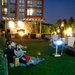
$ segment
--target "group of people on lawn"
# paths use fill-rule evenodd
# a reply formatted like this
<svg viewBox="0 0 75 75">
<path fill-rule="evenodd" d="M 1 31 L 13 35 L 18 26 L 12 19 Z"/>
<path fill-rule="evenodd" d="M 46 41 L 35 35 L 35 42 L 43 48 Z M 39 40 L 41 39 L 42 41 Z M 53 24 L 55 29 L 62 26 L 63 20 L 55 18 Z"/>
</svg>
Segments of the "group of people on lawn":
<svg viewBox="0 0 75 75">
<path fill-rule="evenodd" d="M 7 48 L 5 52 L 4 51 L 4 56 L 7 55 L 8 62 L 8 66 L 10 63 L 13 63 L 13 58 L 15 55 L 18 59 L 19 57 L 19 62 L 25 64 L 33 64 L 33 61 L 30 56 L 26 56 L 22 50 L 22 46 L 23 48 L 24 46 L 17 44 L 13 42 L 7 42 Z"/>
</svg>

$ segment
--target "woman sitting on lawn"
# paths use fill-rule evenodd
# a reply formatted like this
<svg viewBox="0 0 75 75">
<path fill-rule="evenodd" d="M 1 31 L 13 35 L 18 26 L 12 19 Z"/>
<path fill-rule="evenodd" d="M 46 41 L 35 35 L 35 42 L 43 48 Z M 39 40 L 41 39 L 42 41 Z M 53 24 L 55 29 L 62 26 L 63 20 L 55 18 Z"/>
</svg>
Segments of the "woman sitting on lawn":
<svg viewBox="0 0 75 75">
<path fill-rule="evenodd" d="M 16 45 L 16 50 L 14 50 L 15 55 L 19 58 L 20 63 L 22 63 L 27 64 L 31 59 L 31 57 L 25 55 L 19 45 Z"/>
<path fill-rule="evenodd" d="M 16 50 L 14 50 L 15 55 L 19 58 L 20 63 L 26 64 L 26 65 L 30 66 L 31 64 L 34 65 L 38 64 L 40 62 L 44 61 L 46 59 L 41 59 L 39 58 L 26 56 L 23 52 L 19 45 L 17 45 L 16 48 Z"/>
</svg>

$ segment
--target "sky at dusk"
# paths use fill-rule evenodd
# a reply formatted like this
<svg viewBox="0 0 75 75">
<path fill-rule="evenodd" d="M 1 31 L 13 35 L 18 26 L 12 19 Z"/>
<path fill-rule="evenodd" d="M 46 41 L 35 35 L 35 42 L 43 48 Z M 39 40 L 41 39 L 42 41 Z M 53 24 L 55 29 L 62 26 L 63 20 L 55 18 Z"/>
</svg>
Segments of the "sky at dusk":
<svg viewBox="0 0 75 75">
<path fill-rule="evenodd" d="M 44 15 L 45 21 L 46 23 L 55 24 L 58 19 L 62 19 L 62 21 L 65 17 L 67 19 L 71 16 L 73 16 L 75 20 L 75 0 L 44 0 Z"/>
</svg>

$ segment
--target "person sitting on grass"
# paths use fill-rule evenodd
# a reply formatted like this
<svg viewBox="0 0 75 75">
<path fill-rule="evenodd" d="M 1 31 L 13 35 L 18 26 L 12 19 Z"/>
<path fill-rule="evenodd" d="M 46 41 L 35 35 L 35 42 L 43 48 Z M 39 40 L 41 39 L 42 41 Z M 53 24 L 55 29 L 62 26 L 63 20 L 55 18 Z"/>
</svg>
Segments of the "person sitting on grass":
<svg viewBox="0 0 75 75">
<path fill-rule="evenodd" d="M 16 45 L 16 49 L 14 51 L 15 55 L 19 58 L 20 63 L 22 63 L 26 64 L 28 61 L 24 56 L 24 54 L 22 50 L 19 45 Z"/>
<path fill-rule="evenodd" d="M 13 56 L 15 56 L 14 51 L 14 49 L 12 49 L 11 44 L 7 44 L 9 45 L 6 47 L 8 47 L 4 53 L 4 56 L 7 55 L 8 65 L 11 63 L 13 63 Z"/>
<path fill-rule="evenodd" d="M 26 56 L 23 52 L 19 45 L 16 45 L 16 50 L 14 50 L 15 55 L 19 58 L 20 63 L 26 64 L 28 66 L 32 65 L 36 65 L 40 62 L 44 61 L 46 59 L 42 59 L 34 57 Z"/>
</svg>

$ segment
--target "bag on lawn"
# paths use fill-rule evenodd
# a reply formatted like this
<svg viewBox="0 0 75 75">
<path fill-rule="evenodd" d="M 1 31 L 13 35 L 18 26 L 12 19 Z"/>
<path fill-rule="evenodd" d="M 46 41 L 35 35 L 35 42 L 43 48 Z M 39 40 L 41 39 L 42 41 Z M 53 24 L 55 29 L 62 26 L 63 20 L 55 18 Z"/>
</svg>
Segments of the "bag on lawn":
<svg viewBox="0 0 75 75">
<path fill-rule="evenodd" d="M 15 57 L 14 59 L 14 63 L 15 67 L 19 66 L 19 58 Z"/>
</svg>

